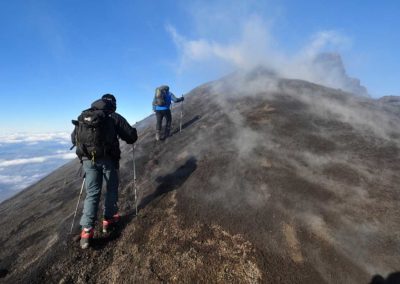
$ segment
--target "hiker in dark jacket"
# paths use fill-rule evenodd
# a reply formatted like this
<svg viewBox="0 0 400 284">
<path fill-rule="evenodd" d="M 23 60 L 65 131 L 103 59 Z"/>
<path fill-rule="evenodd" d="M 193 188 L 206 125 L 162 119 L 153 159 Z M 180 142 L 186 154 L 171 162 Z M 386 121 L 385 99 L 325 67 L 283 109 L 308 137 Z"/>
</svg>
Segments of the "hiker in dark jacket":
<svg viewBox="0 0 400 284">
<path fill-rule="evenodd" d="M 156 127 L 156 139 L 157 141 L 161 139 L 161 134 L 162 122 L 164 117 L 166 118 L 166 122 L 164 134 L 164 139 L 166 139 L 170 134 L 171 125 L 172 119 L 170 108 L 172 101 L 176 103 L 184 101 L 183 95 L 181 98 L 176 98 L 174 94 L 169 91 L 169 87 L 164 85 L 157 88 L 155 96 L 153 102 L 153 111 L 155 112 L 157 120 Z"/>
<path fill-rule="evenodd" d="M 83 214 L 80 223 L 82 227 L 80 246 L 84 249 L 88 248 L 91 240 L 94 234 L 94 229 L 100 198 L 103 180 L 103 178 L 106 184 L 106 190 L 104 203 L 103 222 L 103 233 L 108 232 L 113 225 L 119 221 L 120 217 L 118 213 L 118 194 L 119 178 L 118 174 L 119 162 L 121 152 L 119 146 L 119 138 L 132 145 L 137 139 L 137 132 L 135 128 L 131 127 L 124 117 L 115 112 L 116 108 L 116 100 L 114 96 L 110 94 L 106 94 L 100 99 L 92 103 L 89 113 L 93 110 L 105 114 L 103 130 L 105 135 L 102 135 L 98 142 L 96 147 L 91 147 L 79 142 L 85 139 L 79 137 L 79 128 L 82 120 L 91 120 L 89 116 L 81 118 L 85 114 L 85 110 L 78 119 L 79 123 L 74 123 L 77 125 L 74 130 L 71 136 L 73 144 L 77 146 L 76 153 L 82 162 L 85 175 L 86 198 L 84 202 Z M 87 149 L 95 149 L 97 151 L 91 151 Z"/>
</svg>

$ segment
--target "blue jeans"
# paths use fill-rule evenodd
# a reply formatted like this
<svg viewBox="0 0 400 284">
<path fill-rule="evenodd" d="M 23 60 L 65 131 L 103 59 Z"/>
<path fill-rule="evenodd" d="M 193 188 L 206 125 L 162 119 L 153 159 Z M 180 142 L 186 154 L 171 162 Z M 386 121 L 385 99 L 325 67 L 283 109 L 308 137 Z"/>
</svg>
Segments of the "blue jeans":
<svg viewBox="0 0 400 284">
<path fill-rule="evenodd" d="M 86 188 L 86 197 L 84 203 L 83 213 L 80 224 L 83 228 L 93 228 L 96 220 L 100 200 L 103 181 L 103 178 L 106 184 L 106 190 L 104 204 L 104 217 L 108 219 L 118 212 L 118 208 L 117 204 L 118 198 L 118 189 L 119 183 L 118 172 L 116 168 L 116 162 L 109 159 L 97 159 L 94 163 L 90 160 L 83 160 L 83 166 L 86 176 L 85 186 Z"/>
</svg>

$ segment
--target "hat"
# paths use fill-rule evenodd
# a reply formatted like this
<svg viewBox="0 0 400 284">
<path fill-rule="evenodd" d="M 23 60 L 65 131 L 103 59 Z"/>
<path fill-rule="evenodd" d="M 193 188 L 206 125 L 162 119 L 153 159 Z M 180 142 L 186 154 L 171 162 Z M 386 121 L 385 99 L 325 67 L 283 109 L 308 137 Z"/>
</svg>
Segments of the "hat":
<svg viewBox="0 0 400 284">
<path fill-rule="evenodd" d="M 106 93 L 108 94 L 104 94 L 102 97 L 103 100 L 112 101 L 114 103 L 116 103 L 116 97 L 115 99 L 114 95 L 110 94 Z"/>
<path fill-rule="evenodd" d="M 114 112 L 116 109 L 116 99 L 114 95 L 110 94 L 106 93 L 108 94 L 104 94 L 101 99 L 104 101 L 111 103 L 111 104 L 113 107 Z"/>
</svg>

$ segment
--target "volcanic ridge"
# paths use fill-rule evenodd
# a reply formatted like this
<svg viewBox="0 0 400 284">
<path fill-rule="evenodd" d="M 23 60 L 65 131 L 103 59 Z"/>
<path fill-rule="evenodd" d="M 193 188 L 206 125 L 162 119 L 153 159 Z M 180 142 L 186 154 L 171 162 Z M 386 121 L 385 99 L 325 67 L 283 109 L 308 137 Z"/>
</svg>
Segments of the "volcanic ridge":
<svg viewBox="0 0 400 284">
<path fill-rule="evenodd" d="M 167 140 L 155 142 L 155 116 L 150 116 L 137 124 L 139 138 L 135 150 L 139 203 L 139 213 L 136 217 L 133 184 L 133 146 L 121 143 L 122 157 L 120 164 L 120 210 L 123 218 L 119 227 L 109 235 L 102 234 L 97 225 L 93 247 L 82 251 L 74 236 L 79 234 L 79 226 L 75 224 L 73 236 L 69 232 L 82 181 L 77 172 L 80 166 L 77 159 L 65 165 L 20 193 L 0 204 L 0 282 L 9 283 L 157 283 L 161 282 L 206 283 L 368 283 L 374 274 L 387 275 L 400 267 L 400 215 L 399 172 L 400 135 L 397 98 L 377 100 L 300 80 L 283 79 L 262 69 L 247 73 L 236 73 L 198 87 L 185 96 L 182 132 L 179 131 L 180 105 L 173 109 L 173 134 Z"/>
</svg>

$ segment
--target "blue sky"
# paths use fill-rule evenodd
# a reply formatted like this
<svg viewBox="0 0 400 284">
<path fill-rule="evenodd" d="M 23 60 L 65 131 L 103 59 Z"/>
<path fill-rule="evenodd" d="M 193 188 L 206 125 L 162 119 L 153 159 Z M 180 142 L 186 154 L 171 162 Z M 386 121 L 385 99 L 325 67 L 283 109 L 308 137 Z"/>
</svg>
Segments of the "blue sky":
<svg viewBox="0 0 400 284">
<path fill-rule="evenodd" d="M 358 77 L 374 98 L 384 95 L 400 95 L 398 46 L 400 46 L 400 1 L 268 1 L 138 1 L 14 0 L 0 2 L 0 94 L 3 107 L 0 116 L 2 123 L 0 133 L 72 131 L 70 120 L 74 118 L 93 101 L 108 92 L 115 94 L 118 101 L 118 112 L 127 118 L 130 124 L 142 119 L 151 113 L 151 103 L 155 86 L 168 83 L 176 96 L 185 93 L 203 82 L 215 79 L 237 68 L 250 67 L 260 61 L 265 64 L 275 66 L 286 65 L 284 73 L 294 77 L 304 75 L 290 61 L 303 62 L 307 54 L 328 50 L 341 53 L 349 76 Z"/>
</svg>

